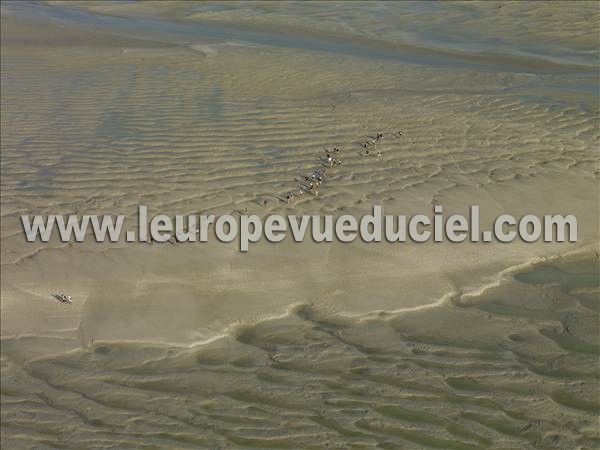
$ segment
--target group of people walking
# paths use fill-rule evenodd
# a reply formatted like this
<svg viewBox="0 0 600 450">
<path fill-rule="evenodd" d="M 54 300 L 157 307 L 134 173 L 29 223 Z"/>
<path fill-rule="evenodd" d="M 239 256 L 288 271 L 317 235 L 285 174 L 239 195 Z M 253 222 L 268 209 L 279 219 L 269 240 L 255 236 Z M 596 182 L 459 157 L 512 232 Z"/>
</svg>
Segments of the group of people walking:
<svg viewBox="0 0 600 450">
<path fill-rule="evenodd" d="M 303 176 L 298 190 L 289 192 L 280 199 L 289 205 L 305 197 L 305 194 L 310 194 L 314 196 L 318 196 L 321 185 L 326 182 L 328 171 L 342 165 L 342 160 L 340 159 L 341 149 L 335 146 L 333 148 L 325 150 L 325 156 L 320 159 L 320 167 L 313 170 L 311 174 Z M 382 150 L 377 150 L 377 146 L 383 139 L 385 133 L 376 133 L 376 136 L 370 136 L 363 141 L 357 142 L 362 149 L 360 155 L 366 157 L 377 157 L 378 160 L 383 158 Z M 401 137 L 402 131 L 391 133 Z"/>
</svg>

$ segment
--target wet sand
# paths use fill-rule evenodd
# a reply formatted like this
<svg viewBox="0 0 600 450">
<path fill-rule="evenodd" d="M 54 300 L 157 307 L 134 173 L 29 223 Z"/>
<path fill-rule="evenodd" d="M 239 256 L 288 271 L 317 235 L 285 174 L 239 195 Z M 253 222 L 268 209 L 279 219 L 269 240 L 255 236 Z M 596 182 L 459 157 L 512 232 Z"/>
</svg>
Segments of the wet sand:
<svg viewBox="0 0 600 450">
<path fill-rule="evenodd" d="M 188 347 L 129 341 L 101 341 L 82 347 L 58 337 L 31 335 L 3 338 L 2 400 L 3 444 L 11 448 L 109 448 L 398 448 L 470 449 L 475 448 L 595 448 L 600 441 L 597 424 L 599 368 L 598 299 L 600 281 L 597 256 L 580 255 L 576 258 L 549 261 L 505 273 L 500 282 L 476 295 L 447 297 L 436 306 L 397 313 L 374 313 L 352 318 L 313 304 L 297 304 L 284 317 L 256 322 L 240 322 L 230 327 L 222 338 Z M 36 357 L 41 347 L 53 355 Z M 79 348 L 64 352 L 71 344 Z"/>
<path fill-rule="evenodd" d="M 513 4 L 435 5 L 347 3 L 337 9 L 325 4 L 197 4 L 51 3 L 41 5 L 5 2 L 2 6 L 2 229 L 2 446 L 12 448 L 324 448 L 593 448 L 598 445 L 598 247 L 599 243 L 598 76 L 597 11 L 589 4 Z M 19 214 L 126 214 L 132 225 L 138 204 L 147 204 L 151 213 L 270 214 L 366 214 L 378 203 L 390 214 L 431 213 L 434 204 L 443 204 L 446 217 L 480 204 L 482 229 L 500 214 L 574 214 L 578 221 L 578 243 L 349 244 L 257 243 L 242 255 L 235 244 L 207 243 L 168 244 L 26 243 Z M 326 148 L 341 147 L 344 165 L 332 169 L 318 196 L 289 204 L 279 201 L 319 164 Z M 364 157 L 358 142 L 378 132 L 386 133 L 378 148 L 383 158 Z M 65 291 L 74 297 L 73 305 L 58 304 L 50 294 Z"/>
</svg>

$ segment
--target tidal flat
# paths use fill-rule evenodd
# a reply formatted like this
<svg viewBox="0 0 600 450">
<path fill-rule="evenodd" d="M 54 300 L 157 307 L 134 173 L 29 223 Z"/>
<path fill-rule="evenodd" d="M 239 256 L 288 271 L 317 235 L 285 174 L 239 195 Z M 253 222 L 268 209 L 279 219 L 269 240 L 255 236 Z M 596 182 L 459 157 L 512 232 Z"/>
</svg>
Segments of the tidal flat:
<svg viewBox="0 0 600 450">
<path fill-rule="evenodd" d="M 1 229 L 1 445 L 7 449 L 229 449 L 233 448 L 592 449 L 600 446 L 599 314 L 600 174 L 598 7 L 594 2 L 93 2 L 1 2 Z M 152 214 L 363 215 L 379 204 L 390 214 L 426 214 L 442 204 L 445 214 L 468 214 L 470 205 L 480 205 L 482 230 L 501 214 L 574 214 L 578 225 L 578 242 L 372 243 L 258 242 L 242 254 L 235 243 L 164 243 L 25 241 L 21 214 L 125 214 L 134 224 L 138 205 L 147 205 Z M 319 193 L 293 202 L 283 201 L 335 146 L 344 164 L 329 170 Z M 367 155 L 360 143 L 381 132 L 376 152 Z M 64 292 L 72 296 L 72 304 L 58 303 L 51 295 Z"/>
</svg>

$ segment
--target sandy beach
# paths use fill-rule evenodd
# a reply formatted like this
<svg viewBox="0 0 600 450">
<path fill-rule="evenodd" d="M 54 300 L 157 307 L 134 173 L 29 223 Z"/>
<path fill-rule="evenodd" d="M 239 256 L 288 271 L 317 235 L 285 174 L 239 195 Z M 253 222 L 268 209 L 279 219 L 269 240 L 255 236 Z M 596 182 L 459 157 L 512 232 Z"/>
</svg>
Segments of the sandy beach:
<svg viewBox="0 0 600 450">
<path fill-rule="evenodd" d="M 600 297 L 599 28 L 600 14 L 594 2 L 471 3 L 353 2 L 7 2 L 2 2 L 1 42 L 1 448 L 228 449 L 232 448 L 589 449 L 600 447 Z M 26 242 L 21 214 L 123 214 L 135 224 L 138 204 L 147 205 L 151 214 L 293 214 L 362 216 L 381 204 L 389 214 L 423 214 L 442 204 L 445 214 L 468 214 L 470 205 L 480 205 L 482 226 L 490 226 L 499 214 L 572 214 L 577 217 L 578 242 L 375 243 L 257 242 L 244 254 L 235 243 L 177 243 Z M 289 203 L 283 201 L 335 146 L 344 164 L 329 170 L 320 192 Z M 375 153 L 366 154 L 361 144 L 377 133 L 384 133 Z M 59 303 L 51 295 L 63 291 L 74 297 L 72 305 Z"/>
</svg>

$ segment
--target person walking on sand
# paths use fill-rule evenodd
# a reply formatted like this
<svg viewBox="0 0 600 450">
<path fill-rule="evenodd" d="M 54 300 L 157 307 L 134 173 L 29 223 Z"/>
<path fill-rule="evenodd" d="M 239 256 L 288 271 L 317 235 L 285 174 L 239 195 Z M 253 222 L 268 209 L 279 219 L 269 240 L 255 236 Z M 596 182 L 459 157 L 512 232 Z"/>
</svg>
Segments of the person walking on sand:
<svg viewBox="0 0 600 450">
<path fill-rule="evenodd" d="M 60 302 L 66 304 L 71 304 L 72 302 L 72 298 L 70 295 L 66 295 L 61 293 L 62 294 L 52 294 L 53 297 Z"/>
<path fill-rule="evenodd" d="M 333 167 L 335 164 L 335 159 L 329 154 L 327 154 L 327 159 L 328 165 L 329 167 Z"/>
</svg>

